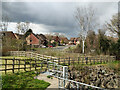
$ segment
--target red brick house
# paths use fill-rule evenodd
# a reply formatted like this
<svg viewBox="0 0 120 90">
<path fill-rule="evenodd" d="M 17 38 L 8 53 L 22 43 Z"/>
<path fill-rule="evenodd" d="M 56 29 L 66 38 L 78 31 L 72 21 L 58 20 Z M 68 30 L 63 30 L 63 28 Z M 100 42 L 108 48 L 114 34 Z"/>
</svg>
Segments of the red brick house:
<svg viewBox="0 0 120 90">
<path fill-rule="evenodd" d="M 46 39 L 45 35 L 41 34 L 37 34 L 37 35 L 33 33 L 31 29 L 29 29 L 24 36 L 25 36 L 25 37 L 27 44 L 27 45 L 31 45 L 36 47 L 47 46 L 47 37 Z"/>
<path fill-rule="evenodd" d="M 38 46 L 39 46 L 40 42 L 39 43 L 39 38 L 34 34 L 32 33 L 30 34 L 26 37 L 27 45 Z"/>
</svg>

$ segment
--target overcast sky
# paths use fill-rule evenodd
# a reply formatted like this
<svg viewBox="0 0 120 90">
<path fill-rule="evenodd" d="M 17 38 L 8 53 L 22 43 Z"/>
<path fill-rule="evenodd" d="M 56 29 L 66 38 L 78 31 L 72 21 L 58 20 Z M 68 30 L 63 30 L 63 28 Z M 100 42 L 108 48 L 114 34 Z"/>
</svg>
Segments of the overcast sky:
<svg viewBox="0 0 120 90">
<path fill-rule="evenodd" d="M 34 33 L 54 33 L 52 32 L 62 33 L 66 35 L 68 37 L 77 37 L 79 33 L 80 30 L 78 25 L 77 24 L 74 16 L 75 14 L 76 7 L 87 6 L 92 6 L 96 11 L 97 21 L 100 25 L 98 28 L 101 28 L 101 25 L 102 25 L 106 22 L 104 21 L 108 21 L 111 19 L 112 15 L 116 14 L 118 11 L 118 3 L 116 2 L 3 2 L 2 5 L 2 14 L 5 15 L 9 16 L 11 20 L 11 22 L 9 25 L 8 30 L 16 32 L 16 22 L 25 22 L 27 21 L 31 23 L 30 26 Z M 97 29 L 94 30 L 97 31 Z"/>
</svg>

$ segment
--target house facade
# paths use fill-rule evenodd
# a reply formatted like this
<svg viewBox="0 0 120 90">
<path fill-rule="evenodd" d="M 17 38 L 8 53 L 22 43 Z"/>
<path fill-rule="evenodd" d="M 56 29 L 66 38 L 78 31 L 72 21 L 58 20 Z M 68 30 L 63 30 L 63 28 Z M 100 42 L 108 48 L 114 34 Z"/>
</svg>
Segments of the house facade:
<svg viewBox="0 0 120 90">
<path fill-rule="evenodd" d="M 65 45 L 68 44 L 69 40 L 68 41 L 67 37 L 60 37 L 60 43 L 61 45 Z"/>
<path fill-rule="evenodd" d="M 27 45 L 38 46 L 39 46 L 40 42 L 39 43 L 39 39 L 35 34 L 31 33 L 32 34 L 29 34 L 26 38 Z"/>
<path fill-rule="evenodd" d="M 80 38 L 78 37 L 76 38 L 70 38 L 69 45 L 75 45 L 80 44 Z"/>
</svg>

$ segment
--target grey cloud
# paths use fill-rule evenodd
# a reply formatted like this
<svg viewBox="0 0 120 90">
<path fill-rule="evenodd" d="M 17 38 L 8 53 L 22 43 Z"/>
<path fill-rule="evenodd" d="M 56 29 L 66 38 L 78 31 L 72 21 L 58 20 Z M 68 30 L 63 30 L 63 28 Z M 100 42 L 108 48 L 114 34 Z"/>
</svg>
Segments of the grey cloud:
<svg viewBox="0 0 120 90">
<path fill-rule="evenodd" d="M 39 24 L 43 24 L 47 26 L 47 25 L 49 26 L 45 28 L 47 28 L 51 31 L 49 32 L 59 32 L 64 33 L 71 37 L 74 36 L 78 35 L 79 30 L 78 30 L 74 16 L 76 7 L 79 7 L 85 5 L 90 5 L 96 8 L 97 8 L 97 21 L 100 23 L 104 23 L 104 19 L 105 20 L 107 19 L 104 17 L 108 17 L 105 15 L 112 14 L 114 9 L 114 12 L 116 8 L 117 10 L 117 6 L 114 6 L 118 3 L 108 2 L 110 3 L 105 2 L 101 3 L 95 2 L 97 3 L 89 3 L 73 2 L 65 3 L 67 2 L 61 3 L 63 2 L 46 2 L 48 3 L 44 2 L 4 2 L 2 3 L 3 15 L 7 14 L 11 19 L 14 22 L 27 21 Z M 102 20 L 99 20 L 99 18 L 101 19 L 102 17 Z M 112 9 L 113 6 L 113 10 L 110 9 Z M 53 27 L 48 27 L 51 26 Z"/>
</svg>

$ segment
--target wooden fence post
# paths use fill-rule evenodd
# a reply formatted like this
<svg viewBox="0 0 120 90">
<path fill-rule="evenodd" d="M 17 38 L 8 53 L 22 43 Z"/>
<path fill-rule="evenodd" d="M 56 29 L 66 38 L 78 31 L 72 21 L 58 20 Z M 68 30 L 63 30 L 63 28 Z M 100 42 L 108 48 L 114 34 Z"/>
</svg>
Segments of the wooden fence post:
<svg viewBox="0 0 120 90">
<path fill-rule="evenodd" d="M 82 63 L 83 65 L 84 57 L 81 57 L 82 59 Z"/>
<path fill-rule="evenodd" d="M 36 58 L 35 60 L 35 72 L 36 70 Z"/>
<path fill-rule="evenodd" d="M 99 63 L 99 57 L 96 56 L 97 64 Z"/>
<path fill-rule="evenodd" d="M 7 69 L 6 71 L 7 67 L 7 59 L 5 59 L 5 75 L 6 73 Z"/>
<path fill-rule="evenodd" d="M 65 57 L 64 59 L 64 66 L 65 64 Z"/>
<path fill-rule="evenodd" d="M 90 64 L 91 65 L 92 64 L 91 61 L 91 57 L 89 58 Z"/>
<path fill-rule="evenodd" d="M 15 59 L 13 57 L 13 69 L 12 70 L 14 74 L 14 61 Z"/>
<path fill-rule="evenodd" d="M 107 56 L 107 62 L 109 62 L 109 56 Z"/>
<path fill-rule="evenodd" d="M 94 65 L 95 63 L 95 58 L 93 59 L 94 61 Z"/>
<path fill-rule="evenodd" d="M 24 61 L 24 71 L 26 71 L 26 58 Z"/>
<path fill-rule="evenodd" d="M 102 60 L 100 55 L 100 62 L 102 65 Z"/>
<path fill-rule="evenodd" d="M 31 70 L 31 63 L 32 59 L 30 59 L 30 72 Z"/>
<path fill-rule="evenodd" d="M 41 72 L 42 70 L 42 61 L 41 63 Z"/>
<path fill-rule="evenodd" d="M 58 64 L 60 64 L 60 58 L 58 58 Z"/>
<path fill-rule="evenodd" d="M 85 57 L 86 63 L 87 65 L 88 61 L 88 57 Z"/>
<path fill-rule="evenodd" d="M 74 58 L 72 59 L 73 61 L 73 66 L 74 64 Z"/>
<path fill-rule="evenodd" d="M 20 71 L 20 58 L 19 60 L 18 71 Z"/>
<path fill-rule="evenodd" d="M 68 65 L 70 65 L 70 58 L 69 56 Z"/>
<path fill-rule="evenodd" d="M 54 59 L 53 57 L 53 61 L 54 63 Z"/>
<path fill-rule="evenodd" d="M 104 64 L 106 61 L 106 57 L 104 57 Z"/>
</svg>

